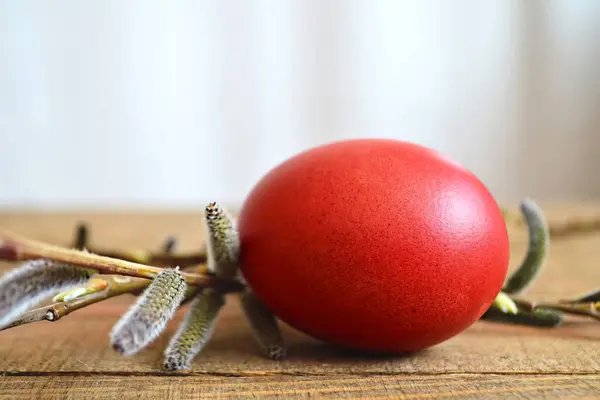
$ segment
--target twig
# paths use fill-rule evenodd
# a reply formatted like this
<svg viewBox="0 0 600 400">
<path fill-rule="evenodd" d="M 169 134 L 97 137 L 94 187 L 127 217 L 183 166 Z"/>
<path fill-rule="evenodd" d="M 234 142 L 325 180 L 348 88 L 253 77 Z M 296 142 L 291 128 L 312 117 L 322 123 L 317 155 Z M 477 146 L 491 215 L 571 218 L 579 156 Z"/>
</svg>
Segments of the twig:
<svg viewBox="0 0 600 400">
<path fill-rule="evenodd" d="M 595 302 L 600 302 L 600 289 L 596 289 L 587 293 L 568 299 L 564 299 L 559 301 L 560 303 L 565 304 L 577 304 Z"/>
<path fill-rule="evenodd" d="M 75 311 L 96 303 L 121 295 L 126 294 L 138 295 L 150 284 L 151 280 L 142 278 L 114 275 L 103 275 L 95 279 L 100 279 L 106 283 L 106 288 L 100 291 L 82 296 L 68 301 L 61 301 L 41 307 L 33 309 L 24 313 L 16 320 L 9 325 L 1 329 L 2 330 L 17 326 L 46 320 L 53 322 L 58 320 Z M 185 297 L 186 302 L 195 297 L 199 290 L 198 286 L 188 286 Z M 202 265 L 197 267 L 196 271 L 206 271 L 206 265 Z"/>
<path fill-rule="evenodd" d="M 84 250 L 88 246 L 89 236 L 89 230 L 86 224 L 80 223 L 76 229 L 75 239 L 73 243 L 73 247 L 78 250 Z"/>
<path fill-rule="evenodd" d="M 0 229 L 0 260 L 23 261 L 37 259 L 47 259 L 97 270 L 103 273 L 129 276 L 143 278 L 154 278 L 161 272 L 162 268 L 131 262 L 115 258 L 97 255 L 83 251 L 63 248 L 23 237 L 7 230 Z M 233 281 L 227 282 L 212 276 L 205 276 L 181 271 L 182 276 L 187 284 L 206 287 L 223 286 L 230 288 L 229 284 L 236 285 Z M 242 285 L 238 283 L 237 287 L 241 289 Z"/>
<path fill-rule="evenodd" d="M 600 321 L 600 303 L 593 303 L 595 302 L 576 304 L 566 304 L 559 302 L 536 302 L 519 299 L 513 299 L 519 307 L 529 311 L 548 309 L 562 312 L 566 314 L 586 316 Z"/>
<path fill-rule="evenodd" d="M 165 239 L 165 240 L 162 246 L 162 251 L 163 251 L 165 255 L 169 255 L 173 253 L 174 250 L 177 245 L 177 240 L 174 236 L 170 236 Z M 202 253 L 202 255 L 206 260 L 206 255 Z"/>
<path fill-rule="evenodd" d="M 128 293 L 132 293 L 146 287 L 151 281 L 147 279 L 116 276 L 103 276 L 108 285 L 106 289 L 98 292 L 74 299 L 70 301 L 57 302 L 46 306 L 33 309 L 24 313 L 16 320 L 2 329 L 3 330 L 13 327 L 26 324 L 45 320 L 50 321 L 56 321 L 73 312 L 92 304 L 117 296 Z"/>
<path fill-rule="evenodd" d="M 177 267 L 184 268 L 190 266 L 207 263 L 207 255 L 205 251 L 192 252 L 185 254 L 172 254 L 174 248 L 178 241 L 173 237 L 168 237 L 165 241 L 160 252 L 154 252 L 147 250 L 127 250 L 123 251 L 111 250 L 105 250 L 96 248 L 89 243 L 90 231 L 88 227 L 85 223 L 79 223 L 76 228 L 75 237 L 73 241 L 73 248 L 81 250 L 86 249 L 91 253 L 103 256 L 147 265 Z"/>
<path fill-rule="evenodd" d="M 162 252 L 158 253 L 142 249 L 137 250 L 113 251 L 99 249 L 91 247 L 87 250 L 92 253 L 106 257 L 147 265 L 167 267 L 173 267 L 177 266 L 183 268 L 205 263 L 208 258 L 204 252 L 195 252 L 175 254 L 164 253 Z"/>
<path fill-rule="evenodd" d="M 599 313 L 595 303 L 582 304 L 576 305 L 570 305 L 551 303 L 537 303 L 534 309 L 550 309 L 563 312 L 563 313 L 575 315 L 586 316 L 600 321 L 600 313 Z"/>
</svg>

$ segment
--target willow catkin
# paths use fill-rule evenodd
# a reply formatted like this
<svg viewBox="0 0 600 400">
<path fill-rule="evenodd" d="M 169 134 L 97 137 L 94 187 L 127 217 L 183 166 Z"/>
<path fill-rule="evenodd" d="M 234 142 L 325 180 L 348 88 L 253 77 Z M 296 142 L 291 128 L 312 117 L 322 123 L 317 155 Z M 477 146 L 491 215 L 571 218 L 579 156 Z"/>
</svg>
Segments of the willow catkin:
<svg viewBox="0 0 600 400">
<path fill-rule="evenodd" d="M 165 358 L 164 365 L 167 370 L 174 371 L 189 369 L 193 360 L 202 350 L 211 338 L 215 327 L 218 314 L 224 303 L 224 299 L 223 295 L 211 289 L 205 289 L 197 295 L 192 302 L 185 318 L 172 338 L 165 352 Z"/>
<path fill-rule="evenodd" d="M 256 340 L 265 355 L 270 359 L 277 360 L 284 358 L 286 352 L 284 342 L 276 319 L 272 313 L 249 288 L 239 295 L 243 311 L 250 324 Z"/>
<path fill-rule="evenodd" d="M 166 327 L 167 322 L 171 319 L 184 298 L 187 286 L 178 269 L 179 268 L 162 270 L 139 297 L 136 302 L 117 323 L 112 330 L 110 337 L 113 348 L 123 355 L 131 355 L 136 353 L 155 339 Z"/>
<path fill-rule="evenodd" d="M 30 307 L 40 302 L 49 296 L 59 291 L 67 290 L 82 284 L 90 278 L 95 271 L 44 259 L 39 259 L 24 263 L 19 267 L 8 272 L 0 280 L 0 328 L 5 327 L 11 323 Z"/>
<path fill-rule="evenodd" d="M 225 303 L 225 295 L 213 289 L 204 289 L 193 299 L 186 317 L 171 340 L 165 352 L 165 368 L 172 371 L 187 369 L 193 360 L 211 338 L 214 331 L 218 314 Z M 209 271 L 219 277 L 228 278 L 233 278 L 237 275 L 239 266 L 239 239 L 234 220 L 228 212 L 213 202 L 206 207 L 205 218 L 205 225 L 207 236 L 207 266 Z"/>
<path fill-rule="evenodd" d="M 545 262 L 550 244 L 550 237 L 548 224 L 542 211 L 534 201 L 526 199 L 521 202 L 520 207 L 522 213 L 528 226 L 529 242 L 527 255 L 521 264 L 507 280 L 502 290 L 506 293 L 511 294 L 517 294 L 526 290 L 533 282 L 541 270 Z"/>
<path fill-rule="evenodd" d="M 206 207 L 205 219 L 207 236 L 208 269 L 220 277 L 232 278 L 238 273 L 240 248 L 239 235 L 237 231 L 233 217 L 225 210 L 213 202 Z"/>
<path fill-rule="evenodd" d="M 239 233 L 237 232 L 234 219 L 223 209 L 215 203 L 210 203 L 206 209 L 206 224 L 208 240 L 208 269 L 216 275 L 225 278 L 232 278 L 239 276 L 243 281 L 243 276 L 239 273 L 240 259 L 240 244 Z M 282 359 L 285 355 L 285 346 L 275 317 L 256 296 L 249 287 L 245 292 L 236 294 L 240 300 L 244 314 L 248 320 L 256 340 L 267 356 L 272 359 Z"/>
</svg>

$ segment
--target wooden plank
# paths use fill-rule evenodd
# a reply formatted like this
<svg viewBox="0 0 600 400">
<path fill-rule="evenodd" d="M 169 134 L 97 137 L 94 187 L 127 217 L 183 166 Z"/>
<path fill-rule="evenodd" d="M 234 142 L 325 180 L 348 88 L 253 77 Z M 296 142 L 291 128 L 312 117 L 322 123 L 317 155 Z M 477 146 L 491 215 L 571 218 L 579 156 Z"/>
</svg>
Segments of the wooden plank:
<svg viewBox="0 0 600 400">
<path fill-rule="evenodd" d="M 600 373 L 600 330 L 597 322 L 578 322 L 554 330 L 517 327 L 480 322 L 456 337 L 436 347 L 405 357 L 368 357 L 355 355 L 312 339 L 285 326 L 284 335 L 289 344 L 289 356 L 282 362 L 266 360 L 258 353 L 250 331 L 236 304 L 231 302 L 219 321 L 214 338 L 192 365 L 194 372 L 227 374 L 286 373 L 346 374 L 351 373 L 505 373 L 510 372 L 533 373 Z M 15 328 L 0 332 L 0 371 L 13 372 L 42 372 L 47 371 L 70 372 L 154 373 L 162 372 L 162 352 L 181 319 L 185 310 L 181 310 L 163 335 L 147 348 L 133 357 L 121 357 L 110 348 L 108 335 L 113 325 L 128 305 L 127 298 L 79 311 L 56 323 L 44 322 Z"/>
<path fill-rule="evenodd" d="M 208 399 L 225 398 L 294 398 L 303 397 L 425 399 L 455 398 L 472 399 L 528 399 L 535 398 L 556 399 L 596 397 L 600 394 L 600 375 L 549 375 L 545 376 L 460 374 L 456 375 L 443 374 L 431 376 L 396 375 L 392 376 L 358 376 L 346 375 L 333 377 L 321 376 L 270 376 L 241 378 L 201 376 L 179 377 L 153 377 L 149 385 L 149 377 L 130 376 L 84 375 L 64 376 L 58 375 L 2 377 L 0 385 L 0 398 L 13 399 L 74 399 L 85 398 L 89 400 L 112 399 L 179 399 L 202 398 Z"/>
<path fill-rule="evenodd" d="M 185 310 L 181 310 L 163 335 L 149 347 L 134 357 L 121 357 L 109 348 L 108 335 L 113 325 L 131 303 L 132 298 L 125 295 L 74 313 L 57 323 L 42 322 L 0 332 L 0 372 L 6 375 L 0 379 L 0 396 L 7 398 L 78 398 L 85 394 L 87 398 L 135 397 L 140 398 L 187 398 L 196 396 L 259 397 L 306 395 L 334 397 L 376 397 L 439 398 L 455 396 L 462 398 L 514 398 L 587 396 L 598 392 L 600 368 L 600 325 L 595 321 L 575 319 L 558 329 L 538 329 L 479 322 L 458 336 L 434 348 L 406 357 L 361 357 L 319 342 L 285 326 L 284 333 L 290 346 L 288 358 L 282 362 L 268 361 L 258 354 L 252 335 L 233 297 L 219 320 L 215 338 L 195 361 L 192 373 L 185 375 L 166 376 L 162 368 L 162 352 Z M 77 220 L 88 220 L 92 229 L 92 242 L 100 247 L 123 248 L 157 248 L 168 234 L 181 237 L 180 250 L 198 249 L 202 242 L 202 214 L 175 213 L 169 214 L 0 214 L 0 225 L 37 239 L 59 244 L 69 244 Z M 600 234 L 555 240 L 552 244 L 549 263 L 536 285 L 527 293 L 527 297 L 545 299 L 576 294 L 599 286 Z M 511 267 L 517 266 L 524 254 L 527 236 L 521 231 L 511 232 Z"/>
</svg>

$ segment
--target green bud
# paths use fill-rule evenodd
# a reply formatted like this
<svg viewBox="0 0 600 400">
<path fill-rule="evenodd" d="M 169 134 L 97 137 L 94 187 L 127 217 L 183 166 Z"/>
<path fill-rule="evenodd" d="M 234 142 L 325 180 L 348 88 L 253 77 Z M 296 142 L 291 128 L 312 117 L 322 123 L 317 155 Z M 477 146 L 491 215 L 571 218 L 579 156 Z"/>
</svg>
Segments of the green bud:
<svg viewBox="0 0 600 400">
<path fill-rule="evenodd" d="M 497 296 L 492 305 L 492 307 L 497 309 L 506 314 L 518 314 L 518 308 L 516 304 L 506 293 L 500 292 Z"/>
<path fill-rule="evenodd" d="M 104 290 L 108 287 L 107 281 L 103 279 L 91 279 L 84 286 L 71 289 L 62 292 L 55 296 L 53 299 L 54 302 L 68 302 L 81 297 Z"/>
</svg>

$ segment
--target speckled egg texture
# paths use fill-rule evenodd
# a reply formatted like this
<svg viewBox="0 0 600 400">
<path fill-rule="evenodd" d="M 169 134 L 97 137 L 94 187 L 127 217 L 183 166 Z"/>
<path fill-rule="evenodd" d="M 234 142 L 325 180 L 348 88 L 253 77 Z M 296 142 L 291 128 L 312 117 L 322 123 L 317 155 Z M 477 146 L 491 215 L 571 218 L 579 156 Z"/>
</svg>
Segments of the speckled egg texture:
<svg viewBox="0 0 600 400">
<path fill-rule="evenodd" d="M 509 258 L 509 242 L 506 226 L 497 203 L 488 190 L 474 174 L 439 152 L 411 143 L 385 139 L 359 139 L 331 143 L 307 150 L 287 160 L 270 171 L 258 182 L 244 202 L 238 220 L 241 242 L 242 272 L 256 293 L 280 320 L 313 337 L 332 344 L 363 351 L 394 353 L 416 351 L 438 344 L 462 332 L 481 317 L 500 290 L 506 276 Z"/>
</svg>

